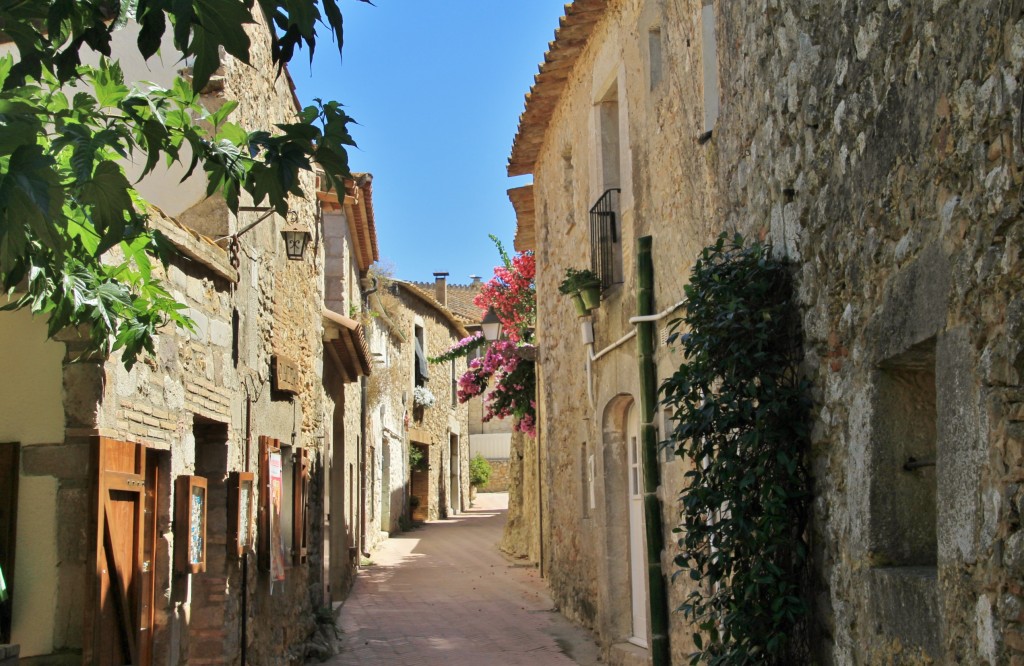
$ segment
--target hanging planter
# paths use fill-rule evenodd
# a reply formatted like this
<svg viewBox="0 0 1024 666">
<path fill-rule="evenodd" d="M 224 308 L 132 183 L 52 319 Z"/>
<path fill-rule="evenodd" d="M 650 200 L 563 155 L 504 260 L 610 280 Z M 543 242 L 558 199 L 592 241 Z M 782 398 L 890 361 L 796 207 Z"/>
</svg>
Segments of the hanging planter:
<svg viewBox="0 0 1024 666">
<path fill-rule="evenodd" d="M 601 280 L 594 272 L 588 269 L 580 270 L 570 267 L 566 269 L 566 276 L 559 287 L 559 291 L 571 297 L 576 308 L 577 314 L 581 316 L 587 315 L 591 309 L 599 307 L 600 303 L 600 292 Z"/>
<path fill-rule="evenodd" d="M 584 305 L 588 310 L 597 309 L 600 305 L 600 283 L 598 282 L 581 287 L 579 294 Z"/>
<path fill-rule="evenodd" d="M 585 304 L 583 297 L 579 292 L 571 294 L 570 298 L 575 308 L 577 315 L 582 317 L 589 314 L 589 309 Z"/>
<path fill-rule="evenodd" d="M 418 386 L 414 388 L 413 396 L 414 406 L 426 409 L 433 407 L 436 402 L 436 398 L 429 388 L 422 386 Z"/>
</svg>

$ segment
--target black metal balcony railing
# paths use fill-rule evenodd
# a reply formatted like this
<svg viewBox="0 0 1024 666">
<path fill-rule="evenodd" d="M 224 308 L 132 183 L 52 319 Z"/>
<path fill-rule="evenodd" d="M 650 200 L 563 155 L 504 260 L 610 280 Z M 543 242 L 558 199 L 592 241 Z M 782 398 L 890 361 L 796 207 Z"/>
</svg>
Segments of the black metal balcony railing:
<svg viewBox="0 0 1024 666">
<path fill-rule="evenodd" d="M 603 290 L 621 281 L 616 271 L 617 255 L 621 252 L 620 235 L 618 227 L 619 198 L 620 188 L 610 188 L 604 192 L 590 210 L 591 248 L 592 270 L 600 276 Z"/>
</svg>

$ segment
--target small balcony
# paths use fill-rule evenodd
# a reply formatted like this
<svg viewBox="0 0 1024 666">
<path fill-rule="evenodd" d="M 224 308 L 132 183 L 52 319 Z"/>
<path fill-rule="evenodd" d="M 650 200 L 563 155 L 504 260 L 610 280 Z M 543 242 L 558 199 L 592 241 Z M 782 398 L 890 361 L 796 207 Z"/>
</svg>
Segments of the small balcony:
<svg viewBox="0 0 1024 666">
<path fill-rule="evenodd" d="M 592 270 L 600 276 L 603 291 L 614 285 L 622 282 L 622 257 L 621 230 L 619 226 L 619 202 L 621 189 L 611 188 L 606 190 L 590 209 L 591 256 Z"/>
</svg>

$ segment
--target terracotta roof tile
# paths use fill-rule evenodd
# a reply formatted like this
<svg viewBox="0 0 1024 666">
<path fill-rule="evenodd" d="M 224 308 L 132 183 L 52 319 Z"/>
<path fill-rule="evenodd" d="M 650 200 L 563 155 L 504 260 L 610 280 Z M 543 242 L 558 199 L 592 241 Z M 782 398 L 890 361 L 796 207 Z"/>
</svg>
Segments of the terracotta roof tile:
<svg viewBox="0 0 1024 666">
<path fill-rule="evenodd" d="M 465 326 L 474 322 L 468 322 L 459 317 L 449 308 L 441 304 L 434 296 L 433 283 L 417 283 L 395 279 L 393 282 L 437 311 L 461 337 L 469 336 Z"/>
<path fill-rule="evenodd" d="M 525 109 L 520 116 L 518 130 L 514 139 L 507 169 L 509 176 L 531 174 L 539 152 L 550 117 L 558 103 L 565 85 L 579 55 L 589 39 L 595 25 L 604 14 L 609 0 L 576 0 L 565 6 L 565 14 L 560 20 L 554 41 L 550 42 L 543 61 L 539 66 L 533 85 L 525 98 Z"/>
</svg>

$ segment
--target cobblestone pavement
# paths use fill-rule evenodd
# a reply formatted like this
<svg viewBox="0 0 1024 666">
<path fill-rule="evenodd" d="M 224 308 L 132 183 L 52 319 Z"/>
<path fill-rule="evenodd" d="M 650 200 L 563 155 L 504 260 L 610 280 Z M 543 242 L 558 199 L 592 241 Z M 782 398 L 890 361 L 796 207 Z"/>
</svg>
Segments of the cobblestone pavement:
<svg viewBox="0 0 1024 666">
<path fill-rule="evenodd" d="M 590 665 L 598 663 L 598 651 L 587 632 L 573 626 L 554 609 L 535 568 L 512 565 L 496 549 L 505 520 L 507 493 L 480 493 L 473 508 L 452 519 L 432 522 L 387 540 L 371 557 L 373 564 L 361 569 L 351 594 L 340 610 L 339 627 L 343 633 L 342 652 L 329 662 L 333 665 L 458 666 L 463 664 L 505 666 Z"/>
</svg>

